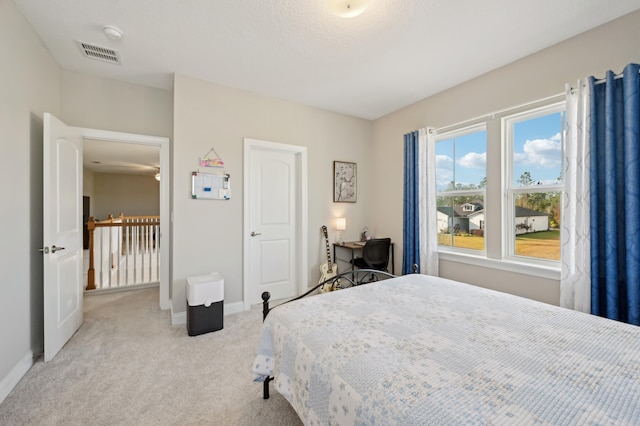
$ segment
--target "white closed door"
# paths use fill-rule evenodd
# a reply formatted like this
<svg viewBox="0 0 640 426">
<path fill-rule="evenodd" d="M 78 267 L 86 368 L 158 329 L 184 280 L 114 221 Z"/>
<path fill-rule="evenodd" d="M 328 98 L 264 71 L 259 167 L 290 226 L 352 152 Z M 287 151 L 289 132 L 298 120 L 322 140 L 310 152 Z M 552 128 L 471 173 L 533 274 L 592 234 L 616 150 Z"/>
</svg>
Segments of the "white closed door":
<svg viewBox="0 0 640 426">
<path fill-rule="evenodd" d="M 44 113 L 43 164 L 43 229 L 44 295 L 44 362 L 51 360 L 78 329 L 83 322 L 82 240 L 82 138 L 77 130 L 68 126 L 49 113 Z"/>
<path fill-rule="evenodd" d="M 265 291 L 270 292 L 272 300 L 294 297 L 299 294 L 300 284 L 303 279 L 302 266 L 307 263 L 302 261 L 302 253 L 307 251 L 301 247 L 303 240 L 300 236 L 301 226 L 301 172 L 299 152 L 279 148 L 281 144 L 253 145 L 245 143 L 246 157 L 245 230 L 245 293 L 245 304 L 249 305 L 261 302 L 261 294 Z"/>
</svg>

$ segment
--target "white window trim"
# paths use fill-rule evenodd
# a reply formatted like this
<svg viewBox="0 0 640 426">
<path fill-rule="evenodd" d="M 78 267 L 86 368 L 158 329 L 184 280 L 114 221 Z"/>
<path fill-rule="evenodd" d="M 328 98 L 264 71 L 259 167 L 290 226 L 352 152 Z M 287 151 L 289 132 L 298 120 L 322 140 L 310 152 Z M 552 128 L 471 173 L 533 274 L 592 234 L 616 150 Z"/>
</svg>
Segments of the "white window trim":
<svg viewBox="0 0 640 426">
<path fill-rule="evenodd" d="M 439 141 L 455 138 L 482 131 L 486 132 L 487 128 L 485 119 L 476 123 L 457 128 L 454 128 L 441 133 L 436 130 L 436 143 L 441 142 Z"/>
<path fill-rule="evenodd" d="M 502 175 L 503 189 L 502 212 L 502 221 L 505 225 L 502 232 L 502 257 L 504 261 L 520 264 L 527 264 L 541 268 L 548 268 L 560 270 L 562 260 L 549 260 L 515 255 L 515 218 L 511 210 L 514 195 L 518 193 L 547 192 L 557 192 L 562 193 L 564 189 L 564 182 L 560 185 L 538 185 L 527 187 L 514 187 L 514 177 L 512 172 L 513 156 L 513 139 L 512 130 L 514 124 L 522 121 L 529 120 L 556 113 L 563 113 L 566 109 L 566 102 L 562 101 L 503 116 L 501 120 L 502 155 L 503 161 Z M 565 133 L 561 132 L 563 152 Z M 560 170 L 564 170 L 562 164 Z"/>
</svg>

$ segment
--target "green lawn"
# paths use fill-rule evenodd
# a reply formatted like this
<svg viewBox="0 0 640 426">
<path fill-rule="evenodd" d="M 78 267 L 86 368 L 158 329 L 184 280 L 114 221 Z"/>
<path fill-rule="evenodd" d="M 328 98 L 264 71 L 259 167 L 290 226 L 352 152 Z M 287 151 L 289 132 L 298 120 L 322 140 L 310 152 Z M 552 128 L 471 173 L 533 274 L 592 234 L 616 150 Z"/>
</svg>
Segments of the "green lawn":
<svg viewBox="0 0 640 426">
<path fill-rule="evenodd" d="M 527 234 L 522 235 L 516 237 L 516 240 L 520 239 L 535 240 L 560 240 L 560 230 L 551 230 L 549 231 L 544 231 Z"/>
<path fill-rule="evenodd" d="M 560 260 L 560 230 L 552 230 L 527 234 L 516 237 L 516 255 L 553 260 Z M 456 247 L 482 251 L 485 247 L 484 237 L 455 235 L 453 245 Z M 438 244 L 451 246 L 451 234 L 438 234 Z"/>
<path fill-rule="evenodd" d="M 553 260 L 560 260 L 560 230 L 553 230 L 521 235 L 516 237 L 516 255 L 532 257 Z"/>
</svg>

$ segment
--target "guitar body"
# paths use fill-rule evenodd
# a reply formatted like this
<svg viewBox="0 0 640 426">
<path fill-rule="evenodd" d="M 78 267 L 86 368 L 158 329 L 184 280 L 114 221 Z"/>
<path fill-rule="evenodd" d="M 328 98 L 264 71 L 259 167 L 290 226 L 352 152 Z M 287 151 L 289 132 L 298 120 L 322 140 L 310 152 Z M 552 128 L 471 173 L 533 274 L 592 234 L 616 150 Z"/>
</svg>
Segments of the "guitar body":
<svg viewBox="0 0 640 426">
<path fill-rule="evenodd" d="M 321 230 L 325 238 L 326 249 L 327 255 L 327 262 L 320 266 L 321 278 L 320 276 L 319 284 L 325 281 L 334 277 L 338 274 L 338 269 L 336 264 L 331 261 L 330 248 L 329 249 L 328 235 L 326 226 L 322 226 Z M 320 293 L 324 293 L 335 290 L 334 286 L 330 284 L 325 284 L 319 288 Z"/>
<path fill-rule="evenodd" d="M 332 264 L 330 268 L 328 263 L 323 263 L 320 268 L 321 276 L 319 283 L 334 277 L 337 275 L 337 264 Z M 319 291 L 322 293 L 329 292 L 335 289 L 331 286 L 326 284 L 319 288 Z"/>
</svg>

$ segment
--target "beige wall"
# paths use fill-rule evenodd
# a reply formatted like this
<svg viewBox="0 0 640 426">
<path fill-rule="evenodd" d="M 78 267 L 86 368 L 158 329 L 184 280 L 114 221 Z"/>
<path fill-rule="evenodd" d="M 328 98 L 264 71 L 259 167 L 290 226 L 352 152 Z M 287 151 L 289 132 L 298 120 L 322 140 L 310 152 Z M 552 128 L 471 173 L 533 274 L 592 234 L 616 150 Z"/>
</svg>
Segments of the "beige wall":
<svg viewBox="0 0 640 426">
<path fill-rule="evenodd" d="M 62 77 L 62 116 L 67 124 L 73 126 L 120 132 L 167 137 L 171 138 L 173 130 L 173 95 L 170 91 L 87 75 L 65 70 Z"/>
<path fill-rule="evenodd" d="M 59 115 L 61 110 L 61 70 L 12 1 L 0 0 L 0 51 L 3 57 L 0 73 L 0 195 L 3 201 L 0 205 L 0 216 L 3 222 L 3 243 L 0 247 L 0 346 L 0 402 L 13 384 L 12 377 L 17 379 L 31 364 L 31 355 L 42 352 L 43 336 L 43 302 L 42 293 L 43 259 L 38 250 L 42 245 L 42 207 L 43 187 L 42 164 L 42 120 L 44 111 Z"/>
<path fill-rule="evenodd" d="M 187 277 L 217 271 L 225 278 L 225 302 L 238 302 L 243 300 L 242 264 L 243 218 L 242 202 L 243 174 L 243 137 L 308 147 L 309 164 L 309 281 L 313 282 L 319 280 L 319 263 L 326 257 L 324 243 L 319 230 L 322 225 L 332 226 L 333 217 L 345 216 L 348 221 L 345 239 L 357 238 L 363 226 L 367 225 L 375 232 L 371 222 L 370 201 L 377 195 L 372 183 L 374 168 L 371 151 L 371 122 L 347 116 L 209 83 L 177 74 L 174 85 L 173 203 L 174 219 L 173 246 L 173 305 L 175 313 L 185 311 L 185 286 Z M 212 146 L 224 160 L 226 172 L 231 175 L 232 198 L 228 201 L 192 200 L 190 192 L 191 172 L 198 169 L 199 160 Z M 332 203 L 332 166 L 334 160 L 350 161 L 358 163 L 358 203 Z"/>
<path fill-rule="evenodd" d="M 422 127 L 429 126 L 437 128 L 454 124 L 499 110 L 509 108 L 564 92 L 564 84 L 589 75 L 603 76 L 605 70 L 610 69 L 620 72 L 627 63 L 640 61 L 640 12 L 635 12 L 612 22 L 431 97 L 374 121 L 374 162 L 389 164 L 389 173 L 375 175 L 375 186 L 388 197 L 373 197 L 373 223 L 396 241 L 402 241 L 402 193 L 403 165 L 403 134 Z M 525 275 L 440 260 L 441 276 L 513 293 L 555 304 L 559 304 L 559 284 L 558 280 L 540 279 Z M 488 179 L 500 179 L 500 157 L 488 159 Z M 500 194 L 487 194 L 487 209 L 499 211 Z M 495 229 L 500 226 L 499 218 L 494 218 L 493 222 L 488 222 L 486 227 Z M 500 152 L 500 147 L 487 147 L 488 151 Z"/>
<path fill-rule="evenodd" d="M 126 216 L 145 215 L 159 215 L 159 182 L 152 176 L 94 173 L 94 195 L 91 200 L 91 210 L 96 218 L 102 220 L 107 218 L 109 214 L 116 216 L 123 212 Z"/>
</svg>

